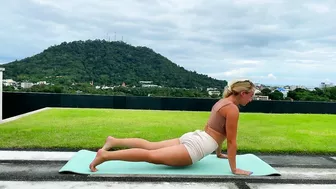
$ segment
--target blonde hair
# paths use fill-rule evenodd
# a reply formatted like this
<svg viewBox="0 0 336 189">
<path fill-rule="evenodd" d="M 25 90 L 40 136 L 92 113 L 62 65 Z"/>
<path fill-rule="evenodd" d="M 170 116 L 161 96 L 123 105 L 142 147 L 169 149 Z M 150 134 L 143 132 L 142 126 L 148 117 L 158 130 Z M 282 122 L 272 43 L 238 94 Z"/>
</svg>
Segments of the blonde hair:
<svg viewBox="0 0 336 189">
<path fill-rule="evenodd" d="M 255 89 L 255 85 L 249 80 L 236 80 L 229 82 L 227 86 L 225 88 L 223 93 L 223 97 L 226 98 L 232 95 L 237 95 L 241 92 L 250 92 Z"/>
</svg>

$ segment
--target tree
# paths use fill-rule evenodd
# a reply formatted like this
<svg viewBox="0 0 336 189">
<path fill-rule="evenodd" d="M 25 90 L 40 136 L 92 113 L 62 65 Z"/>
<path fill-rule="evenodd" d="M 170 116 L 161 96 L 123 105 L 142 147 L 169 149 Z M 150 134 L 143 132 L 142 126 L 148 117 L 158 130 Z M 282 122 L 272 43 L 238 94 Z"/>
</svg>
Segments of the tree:
<svg viewBox="0 0 336 189">
<path fill-rule="evenodd" d="M 265 88 L 261 90 L 261 92 L 263 96 L 269 96 L 270 95 L 272 91 L 268 88 Z"/>
<path fill-rule="evenodd" d="M 276 90 L 275 91 L 270 93 L 269 96 L 270 99 L 275 100 L 283 100 L 284 96 L 283 93 L 279 92 L 281 91 Z"/>
<path fill-rule="evenodd" d="M 12 86 L 3 86 L 3 91 L 15 91 L 15 88 Z"/>
<path fill-rule="evenodd" d="M 332 87 L 326 88 L 326 92 L 328 92 L 328 94 L 326 95 L 329 99 L 334 100 L 336 100 L 336 86 L 334 87 Z"/>
</svg>

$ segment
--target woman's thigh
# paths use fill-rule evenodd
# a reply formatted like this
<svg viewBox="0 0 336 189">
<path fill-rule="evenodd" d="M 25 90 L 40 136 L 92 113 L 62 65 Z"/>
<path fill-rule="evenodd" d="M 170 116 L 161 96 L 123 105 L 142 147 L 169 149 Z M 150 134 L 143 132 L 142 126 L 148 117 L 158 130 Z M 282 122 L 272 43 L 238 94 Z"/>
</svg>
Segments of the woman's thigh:
<svg viewBox="0 0 336 189">
<path fill-rule="evenodd" d="M 172 139 L 156 142 L 150 142 L 149 148 L 150 150 L 154 150 L 158 149 L 172 146 L 177 145 L 181 144 L 180 143 L 180 140 L 177 138 L 173 139 Z"/>
<path fill-rule="evenodd" d="M 192 161 L 190 156 L 186 148 L 183 144 L 178 144 L 180 145 L 176 145 L 158 149 L 156 150 L 151 150 L 150 153 L 150 162 L 156 164 L 163 164 L 171 166 L 187 166 L 192 164 Z"/>
</svg>

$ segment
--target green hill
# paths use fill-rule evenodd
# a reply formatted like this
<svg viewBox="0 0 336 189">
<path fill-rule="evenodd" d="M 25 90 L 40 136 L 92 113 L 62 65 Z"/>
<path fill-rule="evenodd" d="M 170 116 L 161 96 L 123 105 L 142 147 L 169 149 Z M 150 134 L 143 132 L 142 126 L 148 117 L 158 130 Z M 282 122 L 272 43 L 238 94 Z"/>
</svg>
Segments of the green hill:
<svg viewBox="0 0 336 189">
<path fill-rule="evenodd" d="M 13 79 L 17 81 L 21 81 L 28 80 L 33 82 L 42 81 L 65 84 L 80 83 L 88 83 L 93 81 L 95 85 L 119 85 L 124 82 L 129 86 L 139 85 L 139 81 L 153 81 L 153 84 L 160 85 L 166 87 L 194 88 L 199 87 L 211 87 L 224 88 L 227 83 L 227 81 L 217 80 L 208 76 L 184 69 L 163 56 L 146 47 L 135 47 L 123 42 L 110 42 L 103 40 L 88 40 L 84 41 L 64 42 L 59 45 L 52 46 L 40 53 L 36 55 L 2 65 L 6 70 L 4 73 L 4 79 Z"/>
</svg>

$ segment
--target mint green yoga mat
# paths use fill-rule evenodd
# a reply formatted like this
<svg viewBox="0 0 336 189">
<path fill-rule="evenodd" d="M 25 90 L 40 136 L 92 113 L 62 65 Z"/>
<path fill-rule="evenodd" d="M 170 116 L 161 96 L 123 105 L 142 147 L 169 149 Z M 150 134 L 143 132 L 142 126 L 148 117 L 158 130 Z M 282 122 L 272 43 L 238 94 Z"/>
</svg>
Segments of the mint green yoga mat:
<svg viewBox="0 0 336 189">
<path fill-rule="evenodd" d="M 90 172 L 89 165 L 96 156 L 96 152 L 85 150 L 79 150 L 59 171 L 59 173 L 66 173 L 89 174 L 132 175 L 184 175 L 211 176 L 232 175 L 227 159 L 219 159 L 213 154 L 208 155 L 194 165 L 182 167 L 173 167 L 162 165 L 158 165 L 145 162 L 137 162 L 115 161 L 107 161 L 97 166 L 98 172 Z M 250 176 L 268 176 L 275 175 L 280 176 L 280 173 L 258 157 L 252 154 L 245 154 L 241 155 L 237 155 L 236 161 L 237 167 L 246 170 L 252 171 L 254 173 Z"/>
</svg>

